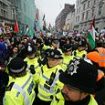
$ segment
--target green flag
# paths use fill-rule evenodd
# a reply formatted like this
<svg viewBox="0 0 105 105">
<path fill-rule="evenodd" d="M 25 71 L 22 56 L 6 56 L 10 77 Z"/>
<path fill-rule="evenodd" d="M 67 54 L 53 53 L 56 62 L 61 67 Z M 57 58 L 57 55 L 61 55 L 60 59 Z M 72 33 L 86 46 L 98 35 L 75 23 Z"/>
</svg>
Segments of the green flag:
<svg viewBox="0 0 105 105">
<path fill-rule="evenodd" d="M 95 34 L 96 32 L 93 26 L 92 25 L 92 29 L 89 30 L 87 38 L 88 38 L 88 42 L 92 50 L 93 49 L 94 49 L 96 45 L 95 44 Z"/>
<path fill-rule="evenodd" d="M 90 27 L 90 29 L 87 36 L 88 42 L 92 50 L 93 49 L 96 47 L 95 42 L 95 36 L 96 32 L 95 27 L 95 16 L 91 22 Z"/>
</svg>

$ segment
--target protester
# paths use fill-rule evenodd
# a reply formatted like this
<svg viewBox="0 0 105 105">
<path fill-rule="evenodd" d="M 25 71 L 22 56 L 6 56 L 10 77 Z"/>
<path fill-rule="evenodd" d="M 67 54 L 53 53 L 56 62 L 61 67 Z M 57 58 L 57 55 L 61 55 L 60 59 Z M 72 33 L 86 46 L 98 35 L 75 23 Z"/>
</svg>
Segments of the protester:
<svg viewBox="0 0 105 105">
<path fill-rule="evenodd" d="M 97 86 L 97 90 L 95 96 L 96 99 L 99 105 L 104 105 L 105 101 L 105 48 L 103 47 L 102 46 L 103 42 L 102 44 L 98 42 L 98 47 L 95 47 L 97 48 L 87 54 L 87 58 L 89 59 L 97 66 L 98 70 Z"/>
</svg>

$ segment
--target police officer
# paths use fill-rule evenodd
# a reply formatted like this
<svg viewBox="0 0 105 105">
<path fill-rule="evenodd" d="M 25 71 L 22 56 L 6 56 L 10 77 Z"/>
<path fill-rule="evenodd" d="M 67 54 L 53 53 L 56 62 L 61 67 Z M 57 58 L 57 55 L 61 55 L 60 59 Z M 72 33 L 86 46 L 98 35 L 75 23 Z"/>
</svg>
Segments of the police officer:
<svg viewBox="0 0 105 105">
<path fill-rule="evenodd" d="M 61 49 L 60 48 L 60 44 L 59 39 L 52 39 L 51 49 L 57 49 L 58 50 L 63 54 Z"/>
<path fill-rule="evenodd" d="M 62 48 L 62 50 L 64 54 L 63 53 L 64 57 L 63 55 L 63 60 L 62 64 L 61 64 L 63 69 L 66 70 L 67 68 L 67 66 L 71 60 L 72 60 L 74 56 L 72 56 L 72 45 L 68 44 L 65 44 Z"/>
<path fill-rule="evenodd" d="M 81 57 L 81 58 L 85 57 L 86 53 L 87 55 L 86 47 L 87 43 L 85 39 L 84 38 L 80 38 L 78 42 L 78 47 L 73 53 L 75 57 Z"/>
<path fill-rule="evenodd" d="M 55 89 L 59 89 L 56 87 L 63 87 L 61 86 L 63 85 L 58 82 L 57 81 L 59 77 L 60 71 L 63 71 L 60 69 L 62 69 L 60 65 L 63 58 L 61 52 L 59 50 L 55 49 L 50 49 L 52 50 L 48 50 L 47 60 L 48 58 L 47 64 L 41 67 L 42 74 L 39 76 L 38 91 L 37 97 L 36 100 L 36 104 L 42 105 L 47 104 L 45 105 L 50 105 L 51 99 L 52 101 L 53 96 L 56 92 L 57 90 Z"/>
<path fill-rule="evenodd" d="M 74 59 L 68 66 L 67 70 L 66 71 L 66 72 L 61 73 L 59 77 L 60 81 L 64 83 L 64 87 L 63 87 L 62 91 L 55 95 L 55 96 L 51 104 L 52 105 L 98 105 L 93 96 L 89 94 L 94 94 L 95 92 L 97 76 L 97 70 L 96 66 L 94 66 L 90 60 L 86 59 Z"/>
<path fill-rule="evenodd" d="M 9 84 L 10 90 L 6 91 L 5 95 L 4 104 L 5 105 L 32 105 L 35 98 L 35 94 L 34 90 L 35 86 L 35 81 L 34 83 L 33 78 L 31 74 L 32 73 L 27 72 L 26 68 L 27 66 L 25 62 L 20 58 L 16 57 L 17 58 L 12 59 L 8 66 L 9 74 L 10 75 Z"/>
<path fill-rule="evenodd" d="M 23 60 L 26 62 L 27 62 L 28 70 L 30 70 L 32 74 L 35 74 L 35 70 L 38 66 L 39 68 L 38 57 L 36 55 L 36 50 L 37 50 L 35 46 L 30 43 L 29 42 L 26 48 L 27 53 L 27 57 Z"/>
</svg>

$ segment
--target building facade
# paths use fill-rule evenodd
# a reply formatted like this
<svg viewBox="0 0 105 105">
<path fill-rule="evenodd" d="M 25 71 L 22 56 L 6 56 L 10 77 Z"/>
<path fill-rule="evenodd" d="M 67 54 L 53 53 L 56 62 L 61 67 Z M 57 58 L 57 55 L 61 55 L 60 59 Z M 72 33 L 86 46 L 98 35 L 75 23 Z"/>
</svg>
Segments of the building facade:
<svg viewBox="0 0 105 105">
<path fill-rule="evenodd" d="M 1 22 L 1 25 L 4 20 L 5 24 L 8 24 L 13 25 L 15 21 L 18 21 L 20 30 L 23 30 L 24 31 L 27 24 L 32 30 L 34 27 L 34 23 L 35 19 L 36 9 L 35 0 L 0 0 L 0 24 Z"/>
<path fill-rule="evenodd" d="M 27 25 L 29 26 L 29 28 L 33 29 L 34 25 L 36 10 L 36 6 L 34 0 L 16 0 L 15 6 L 16 8 L 16 19 L 18 20 L 20 28 L 23 32 L 24 33 L 26 32 L 24 32 Z"/>
<path fill-rule="evenodd" d="M 75 20 L 74 25 L 75 23 L 74 28 L 75 29 L 79 29 L 79 25 L 81 20 L 81 8 L 82 10 L 81 5 L 81 0 L 77 0 L 76 3 L 75 16 Z"/>
<path fill-rule="evenodd" d="M 74 29 L 75 21 L 75 10 L 71 12 L 67 15 L 65 23 L 65 29 L 66 31 L 70 31 Z"/>
<path fill-rule="evenodd" d="M 55 26 L 58 31 L 60 31 L 64 29 L 66 18 L 69 13 L 74 11 L 75 7 L 75 5 L 65 4 L 65 7 L 64 8 L 57 17 L 55 22 Z"/>
<path fill-rule="evenodd" d="M 76 25 L 75 23 L 75 28 L 79 30 L 87 30 L 89 29 L 91 20 L 95 17 L 95 29 L 96 27 L 99 31 L 105 27 L 105 0 L 77 0 L 76 5 L 76 15 L 75 19 L 76 17 L 76 23 L 75 21 Z M 78 13 L 81 14 L 77 16 Z"/>
<path fill-rule="evenodd" d="M 4 20 L 6 22 L 4 23 L 11 24 L 12 24 L 15 17 L 15 14 L 13 14 L 12 2 L 9 0 L 0 0 L 0 22 L 1 24 Z M 14 12 L 15 12 L 15 11 L 14 10 Z"/>
</svg>

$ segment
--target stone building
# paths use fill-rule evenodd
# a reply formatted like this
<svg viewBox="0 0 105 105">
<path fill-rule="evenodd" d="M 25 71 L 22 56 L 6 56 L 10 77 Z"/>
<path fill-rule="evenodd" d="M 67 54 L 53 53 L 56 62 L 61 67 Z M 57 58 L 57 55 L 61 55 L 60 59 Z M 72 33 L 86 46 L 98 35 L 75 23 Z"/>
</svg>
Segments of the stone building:
<svg viewBox="0 0 105 105">
<path fill-rule="evenodd" d="M 35 18 L 36 8 L 35 1 L 33 0 L 0 0 L 0 23 L 1 25 L 4 20 L 5 24 L 13 25 L 16 20 L 18 21 L 20 29 L 25 30 L 23 29 L 27 26 L 25 25 L 29 25 L 29 27 L 33 29 L 34 25 Z"/>
<path fill-rule="evenodd" d="M 99 31 L 105 27 L 105 0 L 77 0 L 76 5 L 76 10 L 76 14 L 78 13 L 80 14 L 78 18 L 78 23 L 76 20 L 75 24 L 76 22 L 75 27 L 75 28 L 79 30 L 87 30 L 89 29 L 91 20 L 95 17 L 95 29 L 96 27 Z M 76 16 L 75 18 L 77 19 L 77 15 Z M 77 11 L 81 11 L 79 12 L 77 12 Z M 79 7 L 79 10 L 78 9 Z"/>
<path fill-rule="evenodd" d="M 73 11 L 69 13 L 66 18 L 65 25 L 66 26 L 64 26 L 66 31 L 70 31 L 74 29 L 75 21 L 75 11 Z"/>
<path fill-rule="evenodd" d="M 57 17 L 55 22 L 55 26 L 58 31 L 59 31 L 63 30 L 65 23 L 66 18 L 68 14 L 69 13 L 74 11 L 75 5 L 65 4 L 65 7 L 64 8 Z"/>
<path fill-rule="evenodd" d="M 1 24 L 4 20 L 5 22 L 6 23 L 11 24 L 15 18 L 15 13 L 14 15 L 15 12 L 13 8 L 12 7 L 12 2 L 9 0 L 0 0 L 0 22 Z"/>
</svg>

